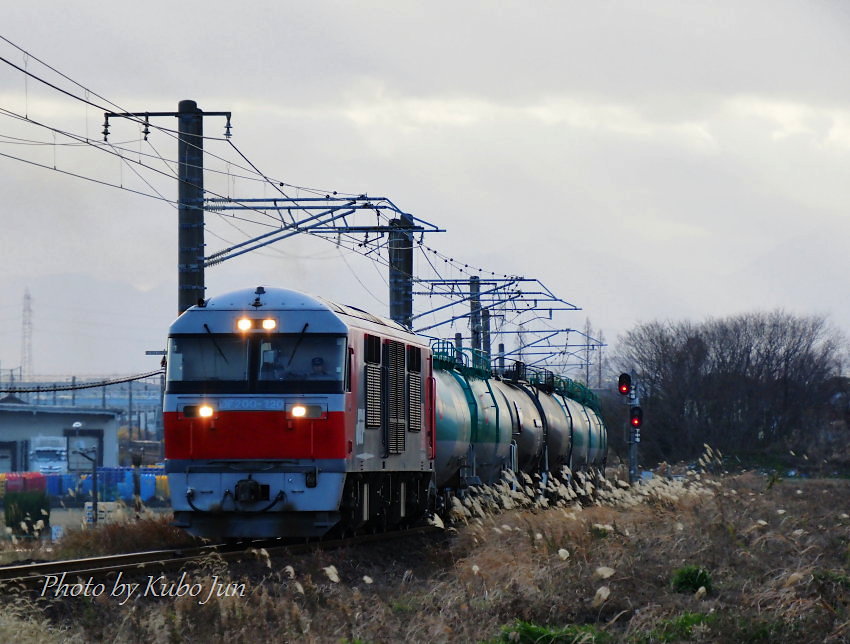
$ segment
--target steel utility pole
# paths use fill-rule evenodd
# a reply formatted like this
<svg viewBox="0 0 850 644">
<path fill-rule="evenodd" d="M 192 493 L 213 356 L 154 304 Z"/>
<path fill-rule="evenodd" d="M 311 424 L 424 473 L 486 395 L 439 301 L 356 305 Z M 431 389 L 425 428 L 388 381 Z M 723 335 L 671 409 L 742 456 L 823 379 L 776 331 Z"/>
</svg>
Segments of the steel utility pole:
<svg viewBox="0 0 850 644">
<path fill-rule="evenodd" d="M 178 112 L 105 113 L 103 135 L 106 142 L 109 132 L 109 118 L 128 118 L 144 125 L 144 137 L 147 141 L 150 117 L 170 116 L 178 118 L 178 315 L 204 299 L 205 286 L 204 277 L 204 236 L 203 117 L 208 116 L 226 116 L 225 137 L 230 138 L 230 112 L 203 112 L 194 100 L 183 100 L 178 103 Z"/>
<path fill-rule="evenodd" d="M 194 100 L 183 100 L 178 103 L 178 299 L 178 314 L 204 299 L 205 284 L 204 279 L 204 210 L 203 162 L 203 114 Z"/>
<path fill-rule="evenodd" d="M 630 399 L 629 438 L 629 483 L 633 485 L 640 480 L 640 474 L 638 464 L 638 445 L 640 442 L 640 429 L 641 419 L 636 417 L 633 412 L 634 409 L 639 409 L 640 402 L 636 386 L 631 393 Z"/>
<path fill-rule="evenodd" d="M 410 231 L 414 224 L 408 216 L 403 216 L 390 221 L 389 244 L 388 248 L 389 256 L 389 276 L 390 318 L 407 328 L 411 328 L 413 312 L 413 297 L 412 293 L 413 275 L 413 237 Z"/>
<path fill-rule="evenodd" d="M 31 380 L 33 374 L 32 351 L 32 298 L 29 290 L 27 286 L 24 293 L 22 320 L 21 364 L 22 380 Z"/>
<path fill-rule="evenodd" d="M 470 316 L 471 338 L 472 349 L 481 350 L 482 346 L 481 309 L 480 286 L 480 280 L 478 276 L 471 276 L 469 284 L 470 290 Z"/>
<path fill-rule="evenodd" d="M 486 356 L 488 361 L 490 360 L 491 350 L 491 339 L 490 316 L 490 311 L 488 308 L 484 308 L 481 312 L 482 324 L 482 350 Z"/>
</svg>

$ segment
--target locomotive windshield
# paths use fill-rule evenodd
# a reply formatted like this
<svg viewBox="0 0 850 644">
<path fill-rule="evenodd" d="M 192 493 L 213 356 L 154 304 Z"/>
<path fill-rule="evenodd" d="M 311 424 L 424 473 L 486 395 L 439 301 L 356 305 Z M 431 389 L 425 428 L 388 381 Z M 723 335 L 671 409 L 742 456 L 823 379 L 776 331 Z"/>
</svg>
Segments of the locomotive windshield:
<svg viewBox="0 0 850 644">
<path fill-rule="evenodd" d="M 342 381 L 344 377 L 344 362 L 346 341 L 345 337 L 332 337 L 320 335 L 278 335 L 261 342 L 261 357 L 257 377 L 259 381 L 279 382 L 288 380 L 317 381 Z"/>
<path fill-rule="evenodd" d="M 167 381 L 246 381 L 248 372 L 248 356 L 247 345 L 242 337 L 234 335 L 208 335 L 204 336 L 170 337 L 167 364 Z"/>
<path fill-rule="evenodd" d="M 167 385 L 169 393 L 340 393 L 344 390 L 347 340 L 345 336 L 322 334 L 298 333 L 265 335 L 217 334 L 172 336 L 169 340 L 167 363 Z"/>
</svg>

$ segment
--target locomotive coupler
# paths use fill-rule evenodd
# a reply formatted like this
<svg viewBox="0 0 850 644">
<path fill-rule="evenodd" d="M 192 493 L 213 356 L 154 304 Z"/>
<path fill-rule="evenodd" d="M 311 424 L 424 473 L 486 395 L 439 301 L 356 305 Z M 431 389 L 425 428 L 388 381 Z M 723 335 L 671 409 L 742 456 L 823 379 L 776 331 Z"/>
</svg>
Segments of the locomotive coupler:
<svg viewBox="0 0 850 644">
<path fill-rule="evenodd" d="M 238 503 L 250 503 L 263 500 L 269 500 L 269 485 L 263 485 L 254 480 L 250 478 L 237 481 L 235 488 L 235 498 Z"/>
</svg>

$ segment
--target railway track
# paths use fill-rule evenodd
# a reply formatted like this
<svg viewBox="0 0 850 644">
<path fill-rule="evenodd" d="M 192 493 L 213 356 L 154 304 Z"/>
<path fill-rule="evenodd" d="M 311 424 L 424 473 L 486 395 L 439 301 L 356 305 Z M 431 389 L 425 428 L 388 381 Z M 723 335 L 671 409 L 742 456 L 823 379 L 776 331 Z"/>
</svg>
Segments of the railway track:
<svg viewBox="0 0 850 644">
<path fill-rule="evenodd" d="M 126 575 L 162 572 L 200 565 L 207 557 L 214 556 L 225 561 L 238 561 L 250 556 L 258 556 L 261 549 L 270 556 L 285 554 L 302 554 L 317 550 L 328 550 L 356 545 L 440 532 L 438 528 L 431 526 L 421 526 L 400 531 L 356 536 L 342 539 L 320 540 L 298 543 L 283 543 L 280 539 L 254 541 L 236 544 L 223 544 L 168 550 L 162 550 L 96 557 L 12 565 L 0 567 L 0 585 L 30 588 L 46 584 L 48 579 L 60 577 L 72 579 L 83 578 L 99 579 L 120 572 Z"/>
</svg>

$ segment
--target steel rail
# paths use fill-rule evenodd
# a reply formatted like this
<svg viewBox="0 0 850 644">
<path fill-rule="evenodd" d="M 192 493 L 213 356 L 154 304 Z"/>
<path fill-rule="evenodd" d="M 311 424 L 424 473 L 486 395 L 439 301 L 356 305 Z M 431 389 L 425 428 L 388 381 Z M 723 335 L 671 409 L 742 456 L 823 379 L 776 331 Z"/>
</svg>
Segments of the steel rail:
<svg viewBox="0 0 850 644">
<path fill-rule="evenodd" d="M 397 531 L 353 536 L 348 538 L 282 543 L 283 539 L 273 539 L 167 550 L 162 550 L 67 560 L 62 560 L 15 565 L 0 566 L 0 585 L 20 585 L 26 588 L 45 581 L 48 576 L 66 574 L 73 575 L 74 581 L 79 577 L 97 578 L 120 572 L 136 574 L 155 569 L 159 571 L 178 569 L 191 565 L 199 565 L 205 557 L 216 556 L 228 561 L 257 555 L 262 548 L 269 556 L 281 554 L 302 554 L 317 550 L 329 550 L 361 544 L 377 542 L 423 534 L 442 532 L 438 527 L 428 525 L 415 527 Z"/>
</svg>

